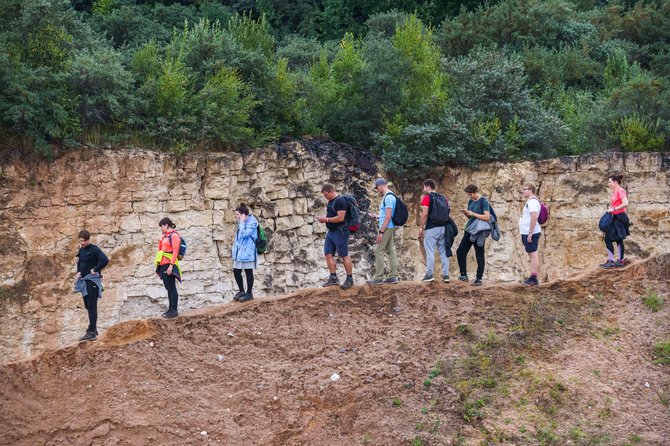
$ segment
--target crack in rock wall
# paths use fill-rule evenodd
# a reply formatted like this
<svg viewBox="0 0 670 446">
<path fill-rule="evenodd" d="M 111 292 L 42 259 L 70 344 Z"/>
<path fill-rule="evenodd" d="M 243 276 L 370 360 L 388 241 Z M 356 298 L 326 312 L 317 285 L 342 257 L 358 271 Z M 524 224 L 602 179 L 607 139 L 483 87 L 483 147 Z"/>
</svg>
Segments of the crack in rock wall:
<svg viewBox="0 0 670 446">
<path fill-rule="evenodd" d="M 166 292 L 151 265 L 160 233 L 158 222 L 165 215 L 173 219 L 188 242 L 184 282 L 180 287 L 180 309 L 198 308 L 230 301 L 235 291 L 230 254 L 235 230 L 234 209 L 240 201 L 250 204 L 269 234 L 269 252 L 260 258 L 254 289 L 256 297 L 289 293 L 301 288 L 318 287 L 327 274 L 322 252 L 326 226 L 315 221 L 315 216 L 324 214 L 326 201 L 319 190 L 326 181 L 356 196 L 363 211 L 377 211 L 380 199 L 372 188 L 375 177 L 384 175 L 375 159 L 348 146 L 325 141 L 305 140 L 237 154 L 193 154 L 182 157 L 144 150 L 83 150 L 69 152 L 52 162 L 16 161 L 0 168 L 0 228 L 4 237 L 0 249 L 0 362 L 9 362 L 74 342 L 84 332 L 87 316 L 80 296 L 72 292 L 79 229 L 90 229 L 94 242 L 108 254 L 111 263 L 104 272 L 105 292 L 99 304 L 99 326 L 102 330 L 122 320 L 157 316 L 167 308 Z M 523 204 L 520 189 L 522 182 L 533 181 L 540 187 L 540 197 L 551 206 L 551 217 L 540 242 L 543 281 L 589 268 L 602 260 L 604 248 L 596 223 L 609 198 L 605 175 L 613 169 L 626 172 L 633 232 L 627 243 L 627 253 L 643 257 L 664 252 L 670 230 L 668 156 L 659 154 L 604 154 L 511 164 L 488 164 L 476 170 L 446 168 L 439 173 L 440 190 L 450 196 L 455 220 L 461 228 L 465 220 L 458 212 L 468 200 L 462 188 L 472 181 L 489 196 L 500 218 L 503 239 L 495 244 L 487 240 L 487 280 L 517 280 L 527 272 L 527 259 L 519 240 L 516 225 Z M 401 280 L 412 280 L 424 275 L 424 261 L 416 227 L 421 180 L 396 179 L 412 214 L 409 224 L 399 232 L 398 246 Z M 362 229 L 351 242 L 355 281 L 359 284 L 372 275 L 376 222 L 365 216 Z M 458 274 L 455 256 L 451 263 L 451 275 Z M 475 268 L 473 256 L 469 257 L 470 270 Z"/>
</svg>

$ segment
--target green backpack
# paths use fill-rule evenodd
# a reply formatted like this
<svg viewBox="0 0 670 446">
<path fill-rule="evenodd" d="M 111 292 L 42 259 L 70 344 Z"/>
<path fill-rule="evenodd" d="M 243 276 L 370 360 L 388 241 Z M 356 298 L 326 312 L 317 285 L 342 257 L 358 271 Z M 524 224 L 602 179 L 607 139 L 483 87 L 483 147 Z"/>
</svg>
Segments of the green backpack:
<svg viewBox="0 0 670 446">
<path fill-rule="evenodd" d="M 265 231 L 262 227 L 259 221 L 257 228 L 257 237 L 255 241 L 257 254 L 263 254 L 267 252 L 267 235 Z"/>
</svg>

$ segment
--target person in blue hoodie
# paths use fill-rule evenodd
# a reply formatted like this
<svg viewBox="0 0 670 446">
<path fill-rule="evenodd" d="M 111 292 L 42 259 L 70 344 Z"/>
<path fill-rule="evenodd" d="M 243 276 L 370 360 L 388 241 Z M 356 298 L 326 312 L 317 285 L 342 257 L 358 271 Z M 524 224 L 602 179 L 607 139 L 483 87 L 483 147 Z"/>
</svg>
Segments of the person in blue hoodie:
<svg viewBox="0 0 670 446">
<path fill-rule="evenodd" d="M 240 291 L 232 298 L 236 301 L 243 302 L 253 299 L 252 291 L 254 280 L 254 271 L 257 266 L 257 250 L 256 246 L 258 222 L 254 215 L 251 214 L 248 207 L 244 204 L 240 204 L 235 210 L 235 214 L 238 224 L 235 238 L 232 249 L 233 269 L 235 280 Z M 242 272 L 244 270 L 247 282 L 247 287 L 245 292 Z"/>
<path fill-rule="evenodd" d="M 80 247 L 77 256 L 77 273 L 75 285 L 75 291 L 80 292 L 82 295 L 85 307 L 88 313 L 89 323 L 86 334 L 79 339 L 81 341 L 92 341 L 96 340 L 98 334 L 97 327 L 97 300 L 102 297 L 102 276 L 101 272 L 108 264 L 109 260 L 99 247 L 90 242 L 90 232 L 86 230 L 81 230 L 78 235 Z"/>
</svg>

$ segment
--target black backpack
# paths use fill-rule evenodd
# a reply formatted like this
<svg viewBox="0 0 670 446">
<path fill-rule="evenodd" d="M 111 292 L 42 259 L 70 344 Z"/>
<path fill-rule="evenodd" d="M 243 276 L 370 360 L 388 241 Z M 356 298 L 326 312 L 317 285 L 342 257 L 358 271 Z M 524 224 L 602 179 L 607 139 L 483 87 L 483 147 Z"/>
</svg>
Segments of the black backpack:
<svg viewBox="0 0 670 446">
<path fill-rule="evenodd" d="M 386 194 L 390 194 L 396 197 L 396 205 L 391 219 L 395 227 L 399 227 L 404 225 L 407 221 L 409 216 L 408 210 L 406 205 L 401 198 L 394 194 L 394 193 L 390 191 Z"/>
<path fill-rule="evenodd" d="M 446 225 L 449 221 L 450 213 L 450 209 L 447 198 L 440 194 L 432 191 L 429 195 L 430 199 L 429 215 L 428 217 L 432 223 L 438 226 L 442 226 Z"/>
<path fill-rule="evenodd" d="M 351 195 L 347 195 L 343 195 L 347 202 L 347 210 L 344 222 L 345 226 L 349 229 L 350 232 L 355 232 L 359 229 L 361 225 L 360 220 L 360 211 L 358 207 L 356 199 Z"/>
</svg>

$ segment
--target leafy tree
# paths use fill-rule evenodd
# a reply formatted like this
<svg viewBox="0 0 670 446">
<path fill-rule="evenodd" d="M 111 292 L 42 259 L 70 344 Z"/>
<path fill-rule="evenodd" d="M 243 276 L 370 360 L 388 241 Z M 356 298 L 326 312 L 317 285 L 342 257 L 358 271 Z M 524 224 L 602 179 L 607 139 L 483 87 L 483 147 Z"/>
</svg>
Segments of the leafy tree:
<svg viewBox="0 0 670 446">
<path fill-rule="evenodd" d="M 435 119 L 426 123 L 393 127 L 391 131 L 378 137 L 378 147 L 382 152 L 388 167 L 401 172 L 408 170 L 425 171 L 436 165 L 449 164 L 464 164 L 473 165 L 485 161 L 536 158 L 553 155 L 564 144 L 563 137 L 567 130 L 558 116 L 545 108 L 531 97 L 520 57 L 500 50 L 488 50 L 479 48 L 474 50 L 466 57 L 446 60 L 445 65 L 452 87 L 448 107 Z"/>
<path fill-rule="evenodd" d="M 126 115 L 135 109 L 135 97 L 131 88 L 134 82 L 132 74 L 123 66 L 120 54 L 109 48 L 101 45 L 92 49 L 87 49 L 74 53 L 68 63 L 65 79 L 69 85 L 69 89 L 77 100 L 76 110 L 82 129 L 109 127 L 123 122 Z"/>
<path fill-rule="evenodd" d="M 298 35 L 290 35 L 283 40 L 281 46 L 277 48 L 277 58 L 286 59 L 290 69 L 306 70 L 312 65 L 318 61 L 323 50 L 324 52 L 324 46 L 314 38 L 305 38 Z"/>
<path fill-rule="evenodd" d="M 619 140 L 621 146 L 624 150 L 637 152 L 644 151 L 660 151 L 664 149 L 665 135 L 659 131 L 660 123 L 658 119 L 654 122 L 639 116 L 636 112 L 632 114 L 623 117 L 613 125 L 613 132 L 615 137 Z"/>
<path fill-rule="evenodd" d="M 597 42 L 598 34 L 596 27 L 583 15 L 576 12 L 574 3 L 564 0 L 505 0 L 495 5 L 469 12 L 465 10 L 455 17 L 444 21 L 436 37 L 437 42 L 447 55 L 464 55 L 477 46 L 486 45 L 496 45 L 519 51 L 526 47 L 542 46 L 548 48 L 557 48 L 564 44 L 573 45 L 582 42 Z"/>
<path fill-rule="evenodd" d="M 3 87 L 0 91 L 0 123 L 18 136 L 22 137 L 27 145 L 32 146 L 44 153 L 50 153 L 48 143 L 59 142 L 80 132 L 75 100 L 66 80 L 66 72 L 69 59 L 74 52 L 95 44 L 92 34 L 86 24 L 80 22 L 67 1 L 36 0 L 28 2 L 21 2 L 14 0 L 4 0 L 0 6 L 0 56 L 3 62 L 3 68 L 0 72 Z"/>
<path fill-rule="evenodd" d="M 205 85 L 197 94 L 194 100 L 199 120 L 198 127 L 200 133 L 199 139 L 202 146 L 222 146 L 230 148 L 240 144 L 245 144 L 253 140 L 254 132 L 250 125 L 250 114 L 256 104 L 249 87 L 240 77 L 235 70 L 223 69 L 209 78 Z"/>
</svg>

